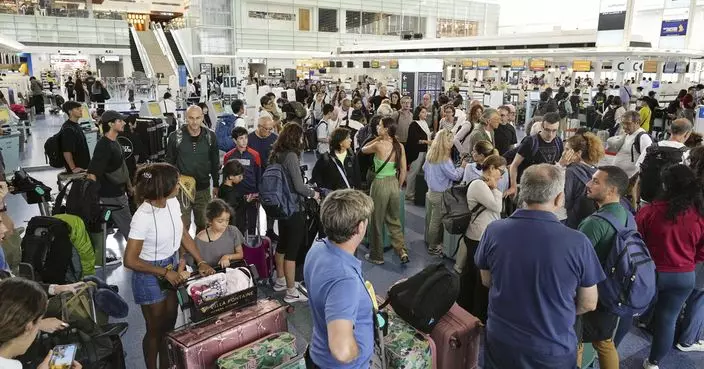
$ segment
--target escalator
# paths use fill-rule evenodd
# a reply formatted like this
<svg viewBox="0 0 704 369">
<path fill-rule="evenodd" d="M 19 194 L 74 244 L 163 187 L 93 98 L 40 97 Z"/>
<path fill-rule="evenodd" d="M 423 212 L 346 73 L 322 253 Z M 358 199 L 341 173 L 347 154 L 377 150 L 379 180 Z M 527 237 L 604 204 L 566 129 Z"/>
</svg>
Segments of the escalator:
<svg viewBox="0 0 704 369">
<path fill-rule="evenodd" d="M 137 35 L 145 51 L 150 64 L 153 69 L 153 76 L 159 78 L 161 84 L 167 84 L 169 77 L 175 74 L 175 72 L 168 58 L 164 53 L 156 37 L 155 32 L 150 29 L 145 31 L 136 31 Z"/>
<path fill-rule="evenodd" d="M 128 32 L 129 36 L 130 48 L 132 65 L 134 70 L 140 72 L 145 73 L 145 69 L 141 61 L 137 47 L 132 32 Z"/>
<path fill-rule="evenodd" d="M 180 52 L 172 34 L 170 30 L 165 30 L 164 33 L 166 37 L 169 46 L 176 62 L 177 66 L 185 65 L 185 63 Z"/>
</svg>

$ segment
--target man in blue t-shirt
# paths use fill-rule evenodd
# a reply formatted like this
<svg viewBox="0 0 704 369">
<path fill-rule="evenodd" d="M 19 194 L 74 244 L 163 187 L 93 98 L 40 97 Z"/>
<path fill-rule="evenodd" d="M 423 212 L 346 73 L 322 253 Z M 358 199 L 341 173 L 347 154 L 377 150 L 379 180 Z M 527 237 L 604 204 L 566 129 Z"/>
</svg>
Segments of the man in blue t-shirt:
<svg viewBox="0 0 704 369">
<path fill-rule="evenodd" d="M 305 262 L 304 275 L 308 290 L 309 303 L 313 320 L 313 331 L 310 344 L 305 354 L 308 368 L 365 369 L 369 368 L 374 346 L 374 334 L 372 297 L 366 288 L 362 274 L 361 261 L 354 256 L 356 249 L 363 238 L 374 206 L 371 198 L 359 191 L 346 189 L 331 192 L 322 203 L 320 216 L 327 238 L 315 243 L 308 252 Z"/>
<path fill-rule="evenodd" d="M 480 271 L 483 284 L 490 288 L 484 368 L 561 369 L 576 367 L 577 338 L 574 330 L 575 316 L 596 309 L 598 293 L 596 284 L 606 278 L 590 240 L 583 234 L 561 224 L 553 212 L 563 204 L 564 172 L 555 165 L 539 164 L 526 169 L 521 179 L 521 198 L 526 208 L 517 210 L 511 217 L 491 223 L 484 232 L 474 260 Z"/>
<path fill-rule="evenodd" d="M 259 154 L 261 161 L 261 169 L 262 173 L 267 167 L 269 158 L 274 142 L 277 140 L 278 136 L 274 131 L 274 121 L 270 116 L 264 115 L 258 119 L 257 128 L 248 135 L 248 146 Z M 278 242 L 278 235 L 275 234 L 274 229 L 274 219 L 267 216 L 267 227 L 266 236 L 270 238 L 273 242 Z"/>
</svg>

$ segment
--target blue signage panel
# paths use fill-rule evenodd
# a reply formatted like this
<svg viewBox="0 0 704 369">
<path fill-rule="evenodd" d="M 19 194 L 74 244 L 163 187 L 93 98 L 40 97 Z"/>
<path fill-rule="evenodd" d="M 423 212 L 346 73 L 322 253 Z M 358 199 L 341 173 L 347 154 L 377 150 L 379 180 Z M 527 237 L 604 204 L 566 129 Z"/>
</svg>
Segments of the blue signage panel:
<svg viewBox="0 0 704 369">
<path fill-rule="evenodd" d="M 180 65 L 178 66 L 179 86 L 180 88 L 186 87 L 187 83 L 187 71 L 185 65 Z"/>
<path fill-rule="evenodd" d="M 687 34 L 688 19 L 681 19 L 679 20 L 663 20 L 661 24 L 661 36 L 683 36 Z"/>
</svg>

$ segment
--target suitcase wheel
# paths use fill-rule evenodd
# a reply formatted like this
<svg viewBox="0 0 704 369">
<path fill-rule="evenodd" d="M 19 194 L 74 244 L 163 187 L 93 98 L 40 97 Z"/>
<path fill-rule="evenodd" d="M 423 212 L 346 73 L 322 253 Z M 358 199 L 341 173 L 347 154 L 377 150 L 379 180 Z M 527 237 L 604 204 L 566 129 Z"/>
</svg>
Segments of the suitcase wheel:
<svg viewBox="0 0 704 369">
<path fill-rule="evenodd" d="M 295 311 L 295 307 L 291 305 L 288 305 L 286 309 L 286 312 L 289 314 L 293 314 Z"/>
</svg>

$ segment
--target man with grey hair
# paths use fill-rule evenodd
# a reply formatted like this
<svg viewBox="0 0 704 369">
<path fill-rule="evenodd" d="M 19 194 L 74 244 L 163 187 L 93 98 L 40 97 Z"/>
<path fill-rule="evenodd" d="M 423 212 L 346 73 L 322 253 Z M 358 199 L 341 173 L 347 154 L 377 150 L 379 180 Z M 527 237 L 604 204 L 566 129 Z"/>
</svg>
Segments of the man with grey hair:
<svg viewBox="0 0 704 369">
<path fill-rule="evenodd" d="M 496 109 L 488 108 L 482 113 L 479 126 L 471 132 L 468 139 L 463 142 L 461 141 L 463 132 L 467 129 L 464 126 L 455 136 L 455 144 L 460 143 L 461 147 L 460 153 L 471 153 L 475 145 L 480 141 L 487 141 L 491 143 L 495 146 L 495 131 L 499 126 L 501 122 L 501 117 Z"/>
<path fill-rule="evenodd" d="M 316 242 L 308 252 L 305 262 L 304 273 L 313 320 L 313 331 L 311 341 L 305 355 L 307 368 L 368 368 L 374 345 L 374 333 L 372 297 L 366 287 L 362 274 L 361 261 L 354 256 L 356 249 L 364 237 L 374 205 L 370 197 L 357 190 L 346 189 L 332 192 L 326 197 L 321 206 L 320 217 L 327 238 Z"/>
<path fill-rule="evenodd" d="M 635 177 L 645 156 L 646 149 L 652 144 L 653 140 L 640 125 L 640 114 L 636 111 L 626 111 L 621 118 L 621 125 L 625 135 L 623 138 L 622 144 L 616 153 L 614 158 L 613 165 L 618 167 L 625 171 L 629 178 L 632 178 L 632 182 L 635 182 Z M 612 141 L 607 139 L 607 145 L 610 145 Z"/>
<path fill-rule="evenodd" d="M 259 154 L 261 161 L 261 168 L 262 172 L 268 165 L 268 159 L 274 143 L 277 140 L 278 136 L 274 131 L 275 123 L 271 116 L 263 115 L 258 120 L 257 128 L 248 135 L 248 146 L 253 149 Z M 273 242 L 278 242 L 278 236 L 274 231 L 274 219 L 267 216 L 267 227 L 266 236 L 270 238 Z"/>
<path fill-rule="evenodd" d="M 596 309 L 598 296 L 597 284 L 606 278 L 590 240 L 583 234 L 560 223 L 554 213 L 563 204 L 565 176 L 560 167 L 549 164 L 537 164 L 526 169 L 522 175 L 520 197 L 525 207 L 516 211 L 509 218 L 490 222 L 482 237 L 474 259 L 480 272 L 482 283 L 489 288 L 489 305 L 484 356 L 486 369 L 501 368 L 576 368 L 576 355 L 577 339 L 574 328 L 576 316 Z"/>
</svg>

